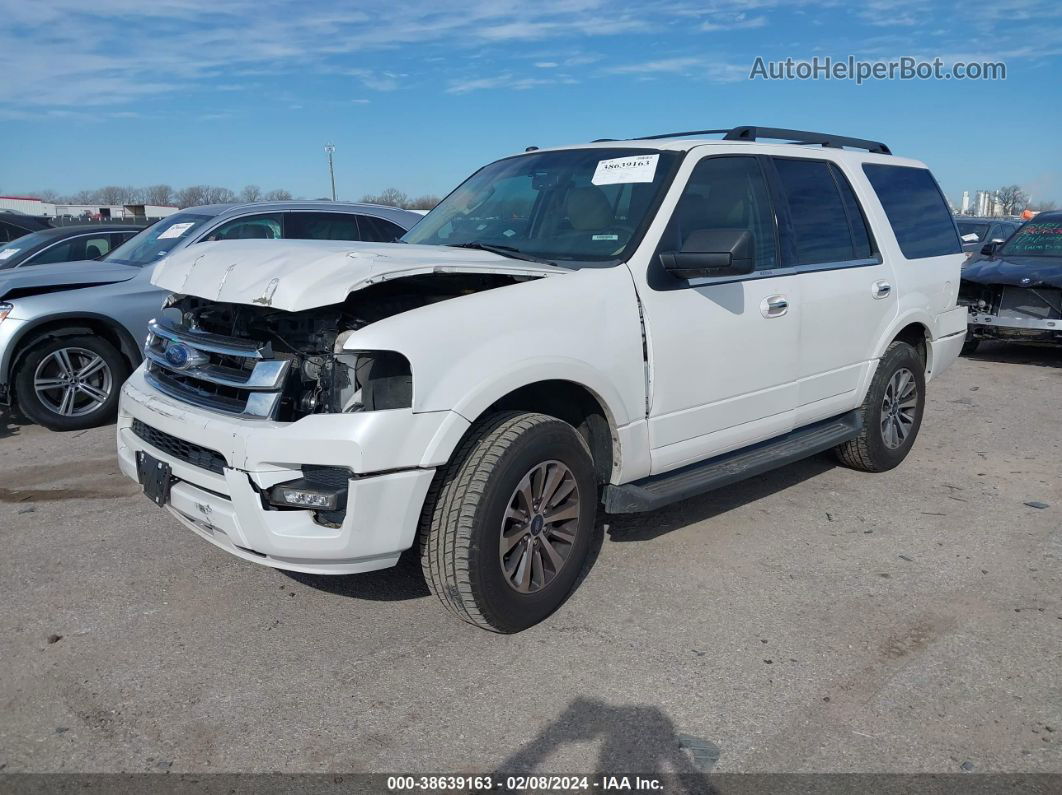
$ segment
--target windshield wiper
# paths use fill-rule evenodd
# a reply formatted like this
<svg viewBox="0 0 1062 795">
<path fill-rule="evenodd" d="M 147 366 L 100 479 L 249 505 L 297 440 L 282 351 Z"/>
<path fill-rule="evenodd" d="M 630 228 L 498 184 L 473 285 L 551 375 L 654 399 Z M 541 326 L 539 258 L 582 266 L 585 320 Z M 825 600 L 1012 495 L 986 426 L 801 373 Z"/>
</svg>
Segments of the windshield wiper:
<svg viewBox="0 0 1062 795">
<path fill-rule="evenodd" d="M 466 243 L 444 244 L 448 247 L 462 248 L 486 251 L 510 258 L 554 266 L 559 267 L 555 262 L 523 252 L 514 247 L 503 245 L 498 245 L 475 242 L 464 242 Z"/>
</svg>

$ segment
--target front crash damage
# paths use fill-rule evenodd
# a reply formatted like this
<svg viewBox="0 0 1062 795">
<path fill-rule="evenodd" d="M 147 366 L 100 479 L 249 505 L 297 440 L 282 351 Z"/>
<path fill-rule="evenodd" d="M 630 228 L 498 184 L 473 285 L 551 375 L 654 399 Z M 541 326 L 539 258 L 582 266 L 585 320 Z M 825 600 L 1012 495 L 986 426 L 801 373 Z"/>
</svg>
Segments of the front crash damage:
<svg viewBox="0 0 1062 795">
<path fill-rule="evenodd" d="M 1017 257 L 1005 259 L 987 258 L 971 261 L 963 270 L 958 303 L 967 306 L 969 313 L 968 340 L 995 340 L 1037 344 L 1062 344 L 1062 263 L 1053 258 L 1033 257 Z"/>
</svg>

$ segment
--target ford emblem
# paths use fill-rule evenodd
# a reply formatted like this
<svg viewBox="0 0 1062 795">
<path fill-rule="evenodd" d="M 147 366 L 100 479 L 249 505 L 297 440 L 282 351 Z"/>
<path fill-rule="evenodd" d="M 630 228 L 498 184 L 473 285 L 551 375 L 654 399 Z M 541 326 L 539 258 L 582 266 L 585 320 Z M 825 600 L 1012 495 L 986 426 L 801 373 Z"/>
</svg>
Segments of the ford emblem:
<svg viewBox="0 0 1062 795">
<path fill-rule="evenodd" d="M 169 365 L 176 369 L 184 370 L 204 363 L 209 359 L 200 352 L 182 343 L 175 342 L 169 344 L 164 353 L 164 357 Z"/>
</svg>

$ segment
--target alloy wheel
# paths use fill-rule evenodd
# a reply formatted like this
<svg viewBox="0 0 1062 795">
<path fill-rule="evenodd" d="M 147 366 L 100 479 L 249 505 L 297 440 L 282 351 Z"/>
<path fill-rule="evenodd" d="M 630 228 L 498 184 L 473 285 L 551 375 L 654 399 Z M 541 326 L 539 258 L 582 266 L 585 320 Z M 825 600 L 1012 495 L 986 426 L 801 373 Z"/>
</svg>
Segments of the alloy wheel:
<svg viewBox="0 0 1062 795">
<path fill-rule="evenodd" d="M 521 593 L 532 593 L 540 590 L 553 581 L 567 561 L 576 540 L 580 513 L 580 493 L 575 477 L 569 468 L 560 461 L 550 460 L 537 465 L 525 474 L 510 497 L 501 525 L 499 560 L 504 578 L 510 587 Z"/>
<path fill-rule="evenodd" d="M 108 401 L 114 388 L 111 370 L 104 359 L 96 352 L 81 347 L 69 347 L 56 350 L 41 360 L 34 373 L 33 386 L 40 403 L 54 413 L 65 417 L 81 417 L 96 411 Z"/>
<path fill-rule="evenodd" d="M 903 445 L 913 429 L 918 402 L 917 383 L 913 374 L 908 368 L 900 368 L 893 375 L 886 387 L 881 408 L 881 436 L 887 448 L 896 449 Z"/>
</svg>

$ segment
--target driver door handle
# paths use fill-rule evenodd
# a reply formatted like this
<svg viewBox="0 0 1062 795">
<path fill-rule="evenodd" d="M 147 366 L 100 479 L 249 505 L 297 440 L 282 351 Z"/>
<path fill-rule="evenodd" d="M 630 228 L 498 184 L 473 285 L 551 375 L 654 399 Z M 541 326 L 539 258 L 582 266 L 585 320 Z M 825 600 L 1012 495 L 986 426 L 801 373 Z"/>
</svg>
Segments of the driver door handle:
<svg viewBox="0 0 1062 795">
<path fill-rule="evenodd" d="M 877 280 L 872 286 L 872 294 L 875 299 L 885 299 L 891 292 L 891 284 L 885 280 Z"/>
<path fill-rule="evenodd" d="M 786 314 L 788 310 L 789 304 L 785 295 L 777 294 L 764 298 L 760 306 L 761 314 L 766 318 L 773 318 L 780 317 Z"/>
</svg>

